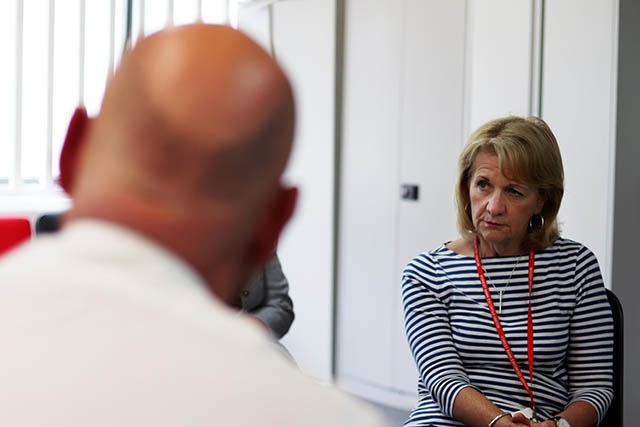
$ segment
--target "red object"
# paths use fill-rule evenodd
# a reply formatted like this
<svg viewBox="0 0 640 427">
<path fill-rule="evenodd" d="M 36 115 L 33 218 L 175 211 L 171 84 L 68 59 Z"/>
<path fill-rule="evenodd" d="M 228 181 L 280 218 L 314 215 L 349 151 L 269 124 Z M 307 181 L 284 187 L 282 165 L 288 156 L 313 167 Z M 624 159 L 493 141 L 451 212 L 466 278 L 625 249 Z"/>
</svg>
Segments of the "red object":
<svg viewBox="0 0 640 427">
<path fill-rule="evenodd" d="M 531 407 L 535 414 L 535 403 L 532 390 L 533 382 L 533 358 L 534 358 L 532 309 L 531 305 L 532 289 L 534 276 L 535 258 L 535 253 L 532 248 L 529 253 L 528 272 L 529 298 L 528 313 L 528 362 L 530 377 L 530 384 L 528 384 L 521 370 L 508 342 L 494 305 L 482 265 L 479 249 L 479 240 L 477 235 L 474 240 L 474 256 L 479 277 L 488 306 L 491 315 L 501 342 L 508 358 L 514 370 L 530 397 Z"/>
<path fill-rule="evenodd" d="M 30 239 L 32 233 L 30 221 L 26 218 L 18 217 L 7 217 L 3 218 L 0 218 L 0 255 L 4 254 L 21 243 Z"/>
<path fill-rule="evenodd" d="M 69 125 L 61 151 L 59 162 L 60 172 L 60 179 L 59 183 L 67 194 L 71 194 L 72 180 L 83 135 L 87 125 L 90 120 L 85 108 L 81 106 L 75 109 Z"/>
</svg>

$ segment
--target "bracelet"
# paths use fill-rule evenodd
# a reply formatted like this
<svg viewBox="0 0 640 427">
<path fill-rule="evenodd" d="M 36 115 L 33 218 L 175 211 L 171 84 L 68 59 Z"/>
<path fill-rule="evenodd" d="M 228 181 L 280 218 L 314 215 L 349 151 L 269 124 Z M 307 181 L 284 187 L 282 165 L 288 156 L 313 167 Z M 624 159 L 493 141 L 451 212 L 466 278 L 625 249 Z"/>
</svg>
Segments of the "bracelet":
<svg viewBox="0 0 640 427">
<path fill-rule="evenodd" d="M 488 427 L 494 427 L 495 424 L 502 418 L 506 416 L 510 416 L 512 414 L 508 412 L 503 412 L 499 414 L 494 418 L 492 419 L 488 425 Z"/>
</svg>

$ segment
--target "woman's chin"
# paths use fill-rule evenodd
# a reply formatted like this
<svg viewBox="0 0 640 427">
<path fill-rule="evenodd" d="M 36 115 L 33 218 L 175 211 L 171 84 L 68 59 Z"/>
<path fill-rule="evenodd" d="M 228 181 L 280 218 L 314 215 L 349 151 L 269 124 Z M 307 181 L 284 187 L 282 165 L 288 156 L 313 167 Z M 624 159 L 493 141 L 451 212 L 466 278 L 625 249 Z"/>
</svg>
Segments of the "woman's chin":
<svg viewBox="0 0 640 427">
<path fill-rule="evenodd" d="M 479 233 L 480 240 L 486 243 L 491 244 L 495 244 L 499 245 L 505 243 L 509 240 L 511 240 L 509 235 L 502 229 L 492 228 L 488 228 L 484 227 Z"/>
</svg>

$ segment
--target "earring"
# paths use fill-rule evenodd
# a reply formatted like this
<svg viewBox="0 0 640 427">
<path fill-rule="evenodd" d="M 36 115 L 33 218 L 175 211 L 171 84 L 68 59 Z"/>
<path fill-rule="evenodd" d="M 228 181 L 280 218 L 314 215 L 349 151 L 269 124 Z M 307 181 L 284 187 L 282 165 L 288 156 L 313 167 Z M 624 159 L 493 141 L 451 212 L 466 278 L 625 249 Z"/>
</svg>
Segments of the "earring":
<svg viewBox="0 0 640 427">
<path fill-rule="evenodd" d="M 540 218 L 539 222 L 540 222 L 539 228 L 541 229 L 544 227 L 545 221 L 544 216 L 539 214 L 535 214 L 530 218 L 528 226 L 529 231 L 533 231 L 534 230 L 534 219 L 535 217 L 539 217 Z M 538 222 L 537 219 L 535 222 Z"/>
</svg>

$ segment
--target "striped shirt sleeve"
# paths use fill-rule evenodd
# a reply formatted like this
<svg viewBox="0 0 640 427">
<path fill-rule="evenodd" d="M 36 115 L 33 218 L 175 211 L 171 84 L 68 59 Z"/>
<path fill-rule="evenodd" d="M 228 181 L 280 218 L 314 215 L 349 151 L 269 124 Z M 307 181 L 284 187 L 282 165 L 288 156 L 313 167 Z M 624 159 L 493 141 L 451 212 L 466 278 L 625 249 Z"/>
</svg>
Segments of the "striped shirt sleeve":
<svg viewBox="0 0 640 427">
<path fill-rule="evenodd" d="M 457 395 L 463 388 L 471 385 L 453 340 L 449 322 L 446 298 L 448 285 L 446 276 L 435 270 L 431 257 L 422 256 L 415 259 L 406 269 L 403 278 L 402 295 L 407 338 L 419 371 L 420 378 L 443 413 L 452 418 L 453 404 Z"/>
<path fill-rule="evenodd" d="M 569 377 L 569 393 L 570 403 L 579 400 L 587 401 L 595 407 L 600 422 L 604 416 L 613 396 L 612 381 L 613 333 L 613 323 L 611 313 L 597 260 L 594 254 L 583 246 L 579 251 L 576 258 L 576 305 L 570 322 L 569 343 L 567 358 L 567 369 Z"/>
</svg>

